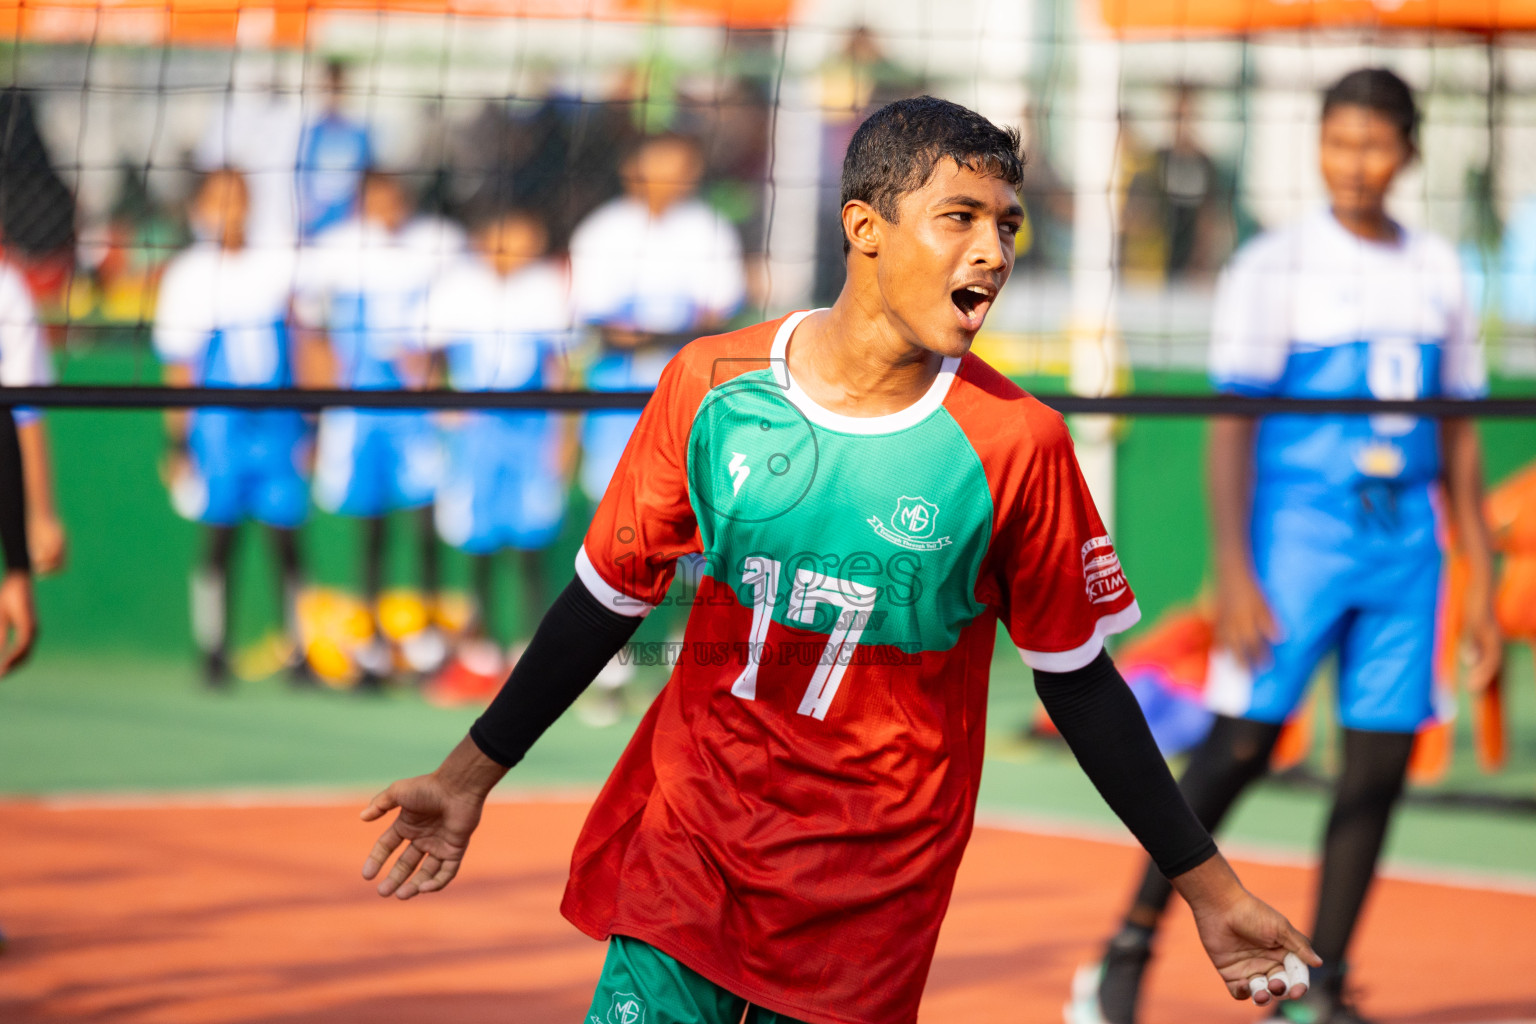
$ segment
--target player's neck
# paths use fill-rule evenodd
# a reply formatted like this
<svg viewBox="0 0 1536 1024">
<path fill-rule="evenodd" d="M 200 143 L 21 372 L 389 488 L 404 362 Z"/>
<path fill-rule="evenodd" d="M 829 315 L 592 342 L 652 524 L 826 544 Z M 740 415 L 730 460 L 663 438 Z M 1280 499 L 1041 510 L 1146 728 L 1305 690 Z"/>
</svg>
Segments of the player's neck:
<svg viewBox="0 0 1536 1024">
<path fill-rule="evenodd" d="M 1370 209 L 1351 210 L 1334 207 L 1331 211 L 1335 221 L 1349 233 L 1367 241 L 1388 244 L 1398 242 L 1400 235 L 1398 225 L 1387 214 L 1383 206 Z"/>
<path fill-rule="evenodd" d="M 854 417 L 874 417 L 898 412 L 918 401 L 928 391 L 942 366 L 942 356 L 911 345 L 879 311 L 867 309 L 846 289 L 831 309 L 811 314 L 796 328 L 786 353 L 790 374 L 811 399 L 828 410 Z"/>
</svg>

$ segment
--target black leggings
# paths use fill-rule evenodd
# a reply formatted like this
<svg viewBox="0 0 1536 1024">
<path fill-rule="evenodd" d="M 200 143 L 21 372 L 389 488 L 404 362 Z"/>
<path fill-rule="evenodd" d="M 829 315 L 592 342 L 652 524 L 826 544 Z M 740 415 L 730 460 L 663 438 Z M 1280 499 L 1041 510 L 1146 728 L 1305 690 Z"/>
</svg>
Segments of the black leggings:
<svg viewBox="0 0 1536 1024">
<path fill-rule="evenodd" d="M 223 657 L 226 653 L 232 612 L 230 598 L 234 545 L 238 527 L 233 526 L 208 527 L 205 554 L 194 592 L 194 631 L 199 647 L 207 654 Z M 269 531 L 280 575 L 279 590 L 284 631 L 296 642 L 298 637 L 296 604 L 302 580 L 296 530 L 269 527 Z"/>
<path fill-rule="evenodd" d="M 364 535 L 363 568 L 363 589 L 370 608 L 374 608 L 383 589 L 387 533 L 387 516 L 378 516 L 367 519 Z M 420 546 L 421 583 L 424 594 L 431 598 L 439 591 L 439 567 L 438 542 L 432 505 L 408 514 L 414 517 Z"/>
<path fill-rule="evenodd" d="M 1341 965 L 1374 873 L 1394 805 L 1401 794 L 1414 739 L 1413 734 L 1374 732 L 1345 729 L 1343 768 L 1336 785 L 1334 801 L 1325 836 L 1316 915 L 1312 938 L 1315 950 L 1331 968 Z M 1282 729 L 1278 725 L 1218 716 L 1207 738 L 1196 751 L 1180 781 L 1180 789 L 1203 824 L 1214 832 L 1244 789 L 1267 772 L 1269 757 Z M 1161 914 L 1172 892 L 1171 884 L 1149 862 L 1127 921 L 1144 925 Z"/>
</svg>

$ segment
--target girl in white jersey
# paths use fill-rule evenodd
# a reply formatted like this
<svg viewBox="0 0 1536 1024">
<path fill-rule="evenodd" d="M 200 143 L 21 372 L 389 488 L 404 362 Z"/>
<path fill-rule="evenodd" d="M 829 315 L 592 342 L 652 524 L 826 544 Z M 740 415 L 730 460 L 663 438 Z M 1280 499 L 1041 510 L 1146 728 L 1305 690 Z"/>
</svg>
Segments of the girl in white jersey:
<svg viewBox="0 0 1536 1024">
<path fill-rule="evenodd" d="M 1453 525 L 1472 566 L 1466 632 L 1477 652 L 1470 685 L 1486 685 L 1498 668 L 1501 646 L 1492 613 L 1491 550 L 1481 515 L 1480 453 L 1472 424 L 1395 415 L 1302 415 L 1220 418 L 1213 426 L 1209 456 L 1217 588 L 1216 639 L 1206 691 L 1217 721 L 1180 782 L 1184 794 L 1206 827 L 1214 830 L 1245 787 L 1263 775 L 1283 723 L 1299 704 L 1321 658 L 1339 652 L 1338 698 L 1345 756 L 1324 845 L 1313 942 L 1324 963 L 1306 999 L 1277 1006 L 1276 1016 L 1303 1024 L 1361 1024 L 1344 994 L 1346 954 L 1406 772 L 1416 730 L 1432 716 L 1434 646 L 1441 569 L 1435 491 L 1442 487 Z M 1353 71 L 1327 92 L 1323 106 L 1319 162 L 1332 207 L 1292 227 L 1265 234 L 1239 251 L 1218 287 L 1211 359 L 1212 383 L 1227 393 L 1309 398 L 1476 398 L 1486 388 L 1482 354 L 1454 250 L 1446 241 L 1399 225 L 1384 210 L 1394 176 L 1414 158 L 1417 111 L 1409 88 L 1390 70 Z M 1150 941 L 1171 889 L 1151 868 L 1100 968 L 1081 971 L 1068 1014 L 1073 1023 L 1133 1024 Z"/>
</svg>

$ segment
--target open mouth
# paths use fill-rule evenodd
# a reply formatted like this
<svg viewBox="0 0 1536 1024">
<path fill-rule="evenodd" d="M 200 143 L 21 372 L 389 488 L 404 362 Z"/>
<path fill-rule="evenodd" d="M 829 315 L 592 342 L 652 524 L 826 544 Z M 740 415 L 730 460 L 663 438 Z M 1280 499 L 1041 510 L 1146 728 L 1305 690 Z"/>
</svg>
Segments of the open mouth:
<svg viewBox="0 0 1536 1024">
<path fill-rule="evenodd" d="M 996 296 L 996 290 L 986 285 L 975 284 L 952 290 L 951 299 L 963 328 L 970 332 L 978 331 Z"/>
</svg>

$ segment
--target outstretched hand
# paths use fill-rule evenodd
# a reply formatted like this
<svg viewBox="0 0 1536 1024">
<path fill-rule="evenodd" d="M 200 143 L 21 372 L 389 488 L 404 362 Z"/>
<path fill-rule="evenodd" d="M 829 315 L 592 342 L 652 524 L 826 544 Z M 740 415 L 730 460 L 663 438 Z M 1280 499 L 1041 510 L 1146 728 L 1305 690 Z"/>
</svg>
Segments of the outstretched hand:
<svg viewBox="0 0 1536 1024">
<path fill-rule="evenodd" d="M 1219 853 L 1196 868 L 1169 879 L 1192 909 L 1201 943 L 1235 1000 L 1250 999 L 1260 1007 L 1282 998 L 1300 998 L 1309 988 L 1308 967 L 1320 967 L 1323 963 L 1306 940 L 1284 916 L 1248 892 Z"/>
<path fill-rule="evenodd" d="M 1226 906 L 1197 909 L 1195 916 L 1198 933 L 1206 951 L 1234 999 L 1251 999 L 1260 1007 L 1280 998 L 1301 998 L 1308 989 L 1307 967 L 1320 967 L 1322 962 L 1305 939 L 1282 914 L 1243 890 L 1240 896 Z"/>
<path fill-rule="evenodd" d="M 445 888 L 458 872 L 471 837 L 479 823 L 487 793 L 507 770 L 484 757 L 466 738 L 435 773 L 397 781 L 378 794 L 360 814 L 363 821 L 376 821 L 398 808 L 399 814 L 375 843 L 362 869 L 364 879 L 375 879 L 401 844 L 407 844 L 377 888 L 380 896 L 404 899 Z"/>
</svg>

